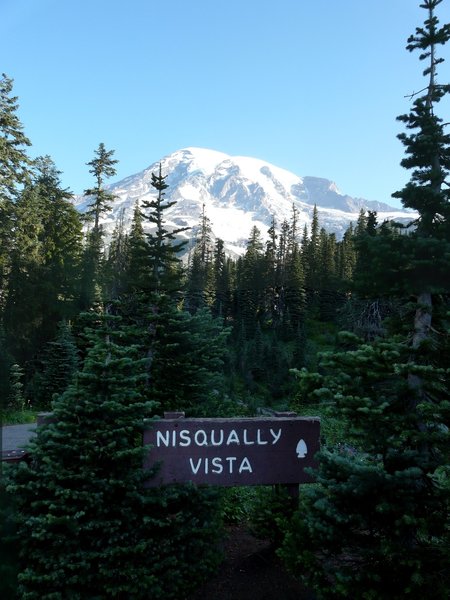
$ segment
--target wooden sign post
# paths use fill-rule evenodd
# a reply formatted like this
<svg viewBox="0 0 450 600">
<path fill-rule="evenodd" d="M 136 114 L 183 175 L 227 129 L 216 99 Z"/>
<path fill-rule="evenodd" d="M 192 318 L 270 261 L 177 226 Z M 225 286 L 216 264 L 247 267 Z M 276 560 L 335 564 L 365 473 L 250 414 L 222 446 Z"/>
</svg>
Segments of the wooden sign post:
<svg viewBox="0 0 450 600">
<path fill-rule="evenodd" d="M 320 447 L 320 418 L 287 417 L 271 418 L 196 419 L 170 418 L 153 421 L 144 432 L 144 444 L 150 446 L 144 462 L 144 468 L 151 468 L 157 464 L 157 473 L 146 482 L 147 487 L 192 482 L 201 485 L 233 486 L 277 484 L 296 484 L 310 482 L 311 478 L 305 471 L 305 467 L 317 467 L 317 462 L 314 458 Z"/>
</svg>

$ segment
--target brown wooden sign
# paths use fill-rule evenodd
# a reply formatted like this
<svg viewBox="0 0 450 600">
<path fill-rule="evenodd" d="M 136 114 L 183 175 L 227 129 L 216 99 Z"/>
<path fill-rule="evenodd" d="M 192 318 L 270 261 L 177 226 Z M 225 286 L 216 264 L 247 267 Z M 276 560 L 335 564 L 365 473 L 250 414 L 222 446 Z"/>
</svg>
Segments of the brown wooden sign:
<svg viewBox="0 0 450 600">
<path fill-rule="evenodd" d="M 220 419 L 163 419 L 154 421 L 144 433 L 144 444 L 151 446 L 145 460 L 144 467 L 151 468 L 159 464 L 156 475 L 147 482 L 148 487 L 177 483 L 209 484 L 223 486 L 278 484 L 297 484 L 311 481 L 310 476 L 304 472 L 305 467 L 317 467 L 317 462 L 314 457 L 319 450 L 320 418 L 281 417 L 276 418 Z"/>
</svg>

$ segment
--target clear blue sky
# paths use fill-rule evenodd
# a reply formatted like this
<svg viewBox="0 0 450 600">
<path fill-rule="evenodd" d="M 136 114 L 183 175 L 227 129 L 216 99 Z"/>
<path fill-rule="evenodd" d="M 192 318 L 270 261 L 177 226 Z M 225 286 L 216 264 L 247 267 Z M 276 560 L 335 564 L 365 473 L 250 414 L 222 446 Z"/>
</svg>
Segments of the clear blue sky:
<svg viewBox="0 0 450 600">
<path fill-rule="evenodd" d="M 30 151 L 33 156 L 49 154 L 62 172 L 63 184 L 77 194 L 93 184 L 87 165 L 100 141 L 120 160 L 115 181 L 139 171 L 167 154 L 187 146 L 207 147 L 231 154 L 257 157 L 299 174 L 331 178 L 345 194 L 390 202 L 390 193 L 401 188 L 410 175 L 399 166 L 404 149 L 395 136 L 403 129 L 396 116 L 409 110 L 410 101 L 404 96 L 425 86 L 418 54 L 405 51 L 406 39 L 427 17 L 417 0 L 0 0 L 0 69 L 14 79 L 14 92 L 19 98 L 19 116 L 33 145 Z M 450 82 L 450 51 L 444 47 L 447 60 L 439 69 L 439 81 Z M 450 22 L 450 0 L 444 0 L 438 13 L 441 23 Z"/>
</svg>

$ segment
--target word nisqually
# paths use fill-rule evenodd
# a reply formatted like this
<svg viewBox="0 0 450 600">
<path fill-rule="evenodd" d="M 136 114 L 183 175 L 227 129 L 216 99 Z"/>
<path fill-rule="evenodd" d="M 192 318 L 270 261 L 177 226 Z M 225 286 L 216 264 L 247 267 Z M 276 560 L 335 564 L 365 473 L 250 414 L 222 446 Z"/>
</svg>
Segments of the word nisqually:
<svg viewBox="0 0 450 600">
<path fill-rule="evenodd" d="M 227 432 L 222 429 L 212 429 L 208 431 L 201 429 L 195 431 L 191 431 L 187 429 L 160 431 L 156 431 L 156 447 L 188 447 L 192 445 L 199 446 L 230 446 L 234 444 L 247 446 L 256 445 L 260 446 L 269 445 L 274 445 L 280 440 L 282 433 L 282 429 L 273 429 L 271 428 L 267 431 L 259 428 L 252 432 L 247 429 L 240 431 L 233 429 Z"/>
</svg>

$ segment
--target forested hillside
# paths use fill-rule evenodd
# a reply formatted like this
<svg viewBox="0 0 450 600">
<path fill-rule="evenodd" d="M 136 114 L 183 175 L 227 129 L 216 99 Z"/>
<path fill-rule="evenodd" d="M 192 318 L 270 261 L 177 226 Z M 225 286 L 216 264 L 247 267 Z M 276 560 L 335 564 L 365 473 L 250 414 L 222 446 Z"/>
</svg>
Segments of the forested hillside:
<svg viewBox="0 0 450 600">
<path fill-rule="evenodd" d="M 48 156 L 31 161 L 26 152 L 27 141 L 18 120 L 11 79 L 3 77 L 5 114 L 13 123 L 6 139 L 5 151 L 17 164 L 3 178 L 1 280 L 2 368 L 2 396 L 6 407 L 20 404 L 42 410 L 49 410 L 53 394 L 63 391 L 83 359 L 82 330 L 86 312 L 121 314 L 127 321 L 136 321 L 138 311 L 147 315 L 138 321 L 144 333 L 154 317 L 152 294 L 163 297 L 182 313 L 188 333 L 202 320 L 209 341 L 208 320 L 212 320 L 221 340 L 222 380 L 221 394 L 236 404 L 288 403 L 289 368 L 311 365 L 324 338 L 331 344 L 335 329 L 361 317 L 361 328 L 371 326 L 360 314 L 365 306 L 352 298 L 352 282 L 359 269 L 359 247 L 365 236 L 377 231 L 376 212 L 363 213 L 339 242 L 322 228 L 315 209 L 311 229 L 299 230 L 295 204 L 289 221 L 271 224 L 265 244 L 257 227 L 250 230 L 245 255 L 236 261 L 225 255 L 222 239 L 212 242 L 209 218 L 204 210 L 187 266 L 178 257 L 185 243 L 177 240 L 182 230 L 167 230 L 164 215 L 173 203 L 164 201 L 167 173 L 153 173 L 154 198 L 136 208 L 130 232 L 118 221 L 111 240 L 106 240 L 100 220 L 112 208 L 115 198 L 104 186 L 115 173 L 114 152 L 100 143 L 87 167 L 94 177 L 92 187 L 84 191 L 91 201 L 85 214 L 79 214 L 72 206 L 70 193 L 61 187 L 58 170 Z M 195 348 L 179 349 L 179 359 L 188 360 Z M 22 399 L 13 399 L 16 380 L 22 383 Z M 159 342 L 158 335 L 149 340 L 145 353 Z M 382 223 L 381 229 L 396 234 L 392 224 Z M 150 234 L 144 234 L 144 222 L 153 226 Z M 207 414 L 207 406 L 197 407 Z"/>
<path fill-rule="evenodd" d="M 58 422 L 42 429 L 32 447 L 35 464 L 18 466 L 9 476 L 8 491 L 15 500 L 9 541 L 18 551 L 18 598 L 179 598 L 217 566 L 223 499 L 217 490 L 191 486 L 143 491 L 141 434 L 144 420 L 172 409 L 194 417 L 254 416 L 269 408 L 323 416 L 323 444 L 316 484 L 302 492 L 300 510 L 289 520 L 280 511 L 276 537 L 284 563 L 323 598 L 446 598 L 449 590 L 449 486 L 450 226 L 449 202 L 450 138 L 438 107 L 450 88 L 437 82 L 438 48 L 450 39 L 450 25 L 440 26 L 434 11 L 441 0 L 424 0 L 427 20 L 408 41 L 408 51 L 420 50 L 425 65 L 425 89 L 412 96 L 411 112 L 398 118 L 407 130 L 399 136 L 405 148 L 404 167 L 412 172 L 409 183 L 393 195 L 420 215 L 411 227 L 378 221 L 376 212 L 362 212 L 340 241 L 322 228 L 315 209 L 311 229 L 299 229 L 295 204 L 289 221 L 271 224 L 266 243 L 256 227 L 249 231 L 245 255 L 235 260 L 225 254 L 223 240 L 212 242 L 210 222 L 204 210 L 187 264 L 181 261 L 183 229 L 169 230 L 164 216 L 172 203 L 165 200 L 167 172 L 152 173 L 153 198 L 136 207 L 130 232 L 118 220 L 111 240 L 107 240 L 101 222 L 116 200 L 105 185 L 116 174 L 114 152 L 100 142 L 87 166 L 92 176 L 88 211 L 81 216 L 72 205 L 70 192 L 62 188 L 58 170 L 50 157 L 30 158 L 30 145 L 20 121 L 11 78 L 3 74 L 0 83 L 0 389 L 3 414 L 53 410 Z M 16 587 L 16 578 L 8 570 L 4 585 L 10 595 Z"/>
</svg>

